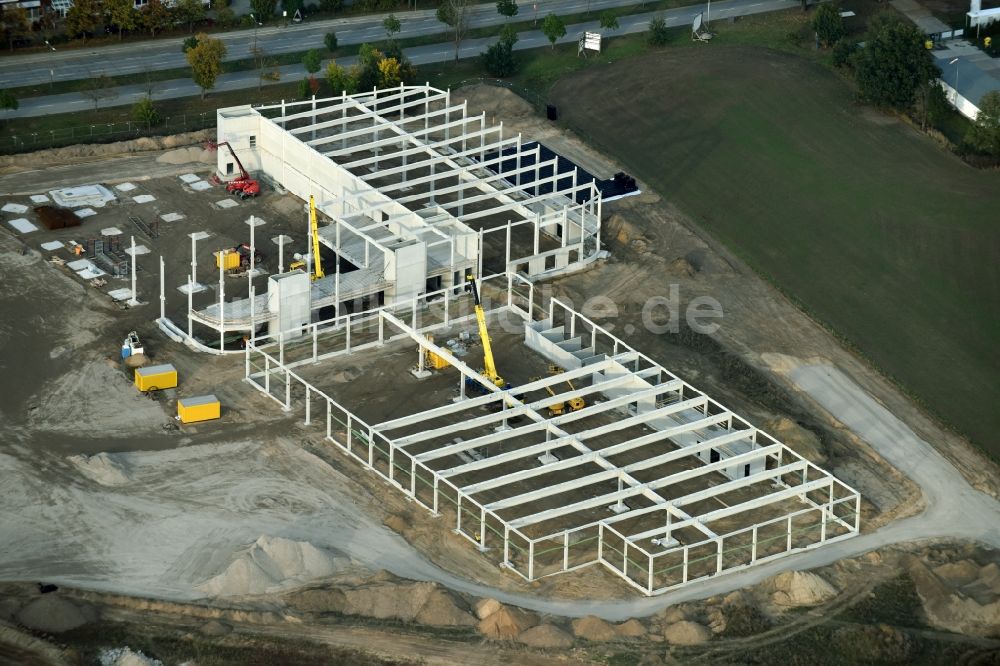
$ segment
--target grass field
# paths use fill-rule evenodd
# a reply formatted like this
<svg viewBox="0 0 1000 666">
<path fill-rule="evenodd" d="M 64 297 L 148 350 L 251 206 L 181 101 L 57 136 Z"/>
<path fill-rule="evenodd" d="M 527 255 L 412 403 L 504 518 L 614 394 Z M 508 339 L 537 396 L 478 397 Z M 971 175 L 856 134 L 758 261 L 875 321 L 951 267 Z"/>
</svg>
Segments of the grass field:
<svg viewBox="0 0 1000 666">
<path fill-rule="evenodd" d="M 755 47 L 715 43 L 696 49 L 674 49 L 575 72 L 558 80 L 549 94 L 568 126 L 617 158 L 858 350 L 937 415 L 1000 460 L 1000 350 L 1000 174 L 971 168 L 900 122 L 854 104 L 852 91 L 827 68 L 805 58 Z"/>
</svg>

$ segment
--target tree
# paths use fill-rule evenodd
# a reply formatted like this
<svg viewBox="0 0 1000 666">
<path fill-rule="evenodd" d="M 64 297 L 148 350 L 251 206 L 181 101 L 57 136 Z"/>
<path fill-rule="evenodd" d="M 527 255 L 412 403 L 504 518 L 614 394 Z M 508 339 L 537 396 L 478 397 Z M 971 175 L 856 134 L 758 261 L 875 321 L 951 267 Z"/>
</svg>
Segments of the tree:
<svg viewBox="0 0 1000 666">
<path fill-rule="evenodd" d="M 275 12 L 277 5 L 277 0 L 250 0 L 250 4 L 252 12 L 259 22 L 265 22 L 271 19 Z"/>
<path fill-rule="evenodd" d="M 314 74 L 320 70 L 322 59 L 322 55 L 318 49 L 311 49 L 302 57 L 302 63 L 306 70 L 310 74 Z"/>
<path fill-rule="evenodd" d="M 617 17 L 612 10 L 605 10 L 600 16 L 600 28 L 608 30 L 617 30 L 619 27 L 619 22 Z"/>
<path fill-rule="evenodd" d="M 379 74 L 379 86 L 383 88 L 395 87 L 399 85 L 402 79 L 401 65 L 394 57 L 384 57 L 377 62 L 377 67 Z"/>
<path fill-rule="evenodd" d="M 512 48 L 516 44 L 519 39 L 516 28 L 512 25 L 507 24 L 502 27 L 499 33 L 499 43 L 505 44 Z"/>
<path fill-rule="evenodd" d="M 979 112 L 966 137 L 966 142 L 977 151 L 994 156 L 1000 156 L 1000 91 L 995 90 L 986 93 L 981 97 L 979 105 Z"/>
<path fill-rule="evenodd" d="M 138 23 L 138 15 L 135 9 L 133 0 L 104 0 L 104 9 L 108 23 L 118 29 L 119 40 L 121 40 L 123 31 L 134 29 Z"/>
<path fill-rule="evenodd" d="M 0 24 L 2 24 L 5 38 L 8 42 L 9 48 L 13 50 L 15 41 L 29 34 L 31 27 L 27 11 L 23 8 L 14 5 L 10 5 L 1 10 L 0 20 Z"/>
<path fill-rule="evenodd" d="M 326 71 L 326 81 L 335 95 L 345 91 L 349 94 L 357 91 L 355 82 L 349 72 L 335 62 L 331 61 L 327 66 Z"/>
<path fill-rule="evenodd" d="M 918 95 L 920 102 L 920 112 L 921 128 L 926 130 L 929 125 L 937 127 L 951 109 L 943 89 L 938 81 L 928 81 L 921 89 Z"/>
<path fill-rule="evenodd" d="M 177 0 L 174 11 L 178 21 L 189 24 L 189 33 L 193 32 L 193 24 L 205 18 L 205 10 L 201 0 Z"/>
<path fill-rule="evenodd" d="M 192 48 L 198 45 L 198 41 L 196 37 L 192 35 L 186 38 L 182 42 L 182 52 L 185 53 Z"/>
<path fill-rule="evenodd" d="M 155 36 L 156 32 L 166 29 L 170 24 L 172 19 L 170 9 L 160 0 L 150 0 L 140 10 L 140 23 L 143 28 L 149 31 L 151 36 Z"/>
<path fill-rule="evenodd" d="M 656 16 L 649 22 L 649 28 L 648 43 L 652 46 L 664 46 L 669 40 L 669 32 L 665 21 L 662 16 Z"/>
<path fill-rule="evenodd" d="M 212 9 L 215 14 L 215 21 L 222 27 L 230 27 L 236 24 L 236 17 L 234 12 L 229 6 L 227 0 L 213 0 L 212 5 Z"/>
<path fill-rule="evenodd" d="M 338 45 L 338 41 L 336 36 L 334 32 L 330 32 L 325 34 L 324 39 L 324 44 L 328 51 L 332 53 L 336 51 Z"/>
<path fill-rule="evenodd" d="M 508 20 L 517 15 L 519 9 L 516 0 L 497 0 L 496 5 L 498 14 L 506 17 Z"/>
<path fill-rule="evenodd" d="M 392 14 L 385 17 L 382 24 L 389 41 L 393 41 L 393 36 L 401 31 L 401 26 L 400 21 Z"/>
<path fill-rule="evenodd" d="M 885 106 L 903 110 L 911 109 L 919 88 L 939 76 L 940 72 L 924 45 L 924 34 L 908 21 L 893 14 L 885 13 L 874 16 L 869 26 L 868 38 L 863 49 L 855 56 L 855 71 L 860 97 L 877 106 Z"/>
<path fill-rule="evenodd" d="M 342 8 L 343 4 L 343 0 L 319 0 L 319 6 L 321 11 L 328 12 L 337 12 Z"/>
<path fill-rule="evenodd" d="M 566 28 L 562 19 L 554 14 L 550 13 L 544 18 L 542 26 L 542 31 L 549 41 L 553 50 L 557 40 L 566 35 Z"/>
<path fill-rule="evenodd" d="M 130 114 L 132 119 L 137 122 L 144 123 L 148 129 L 160 121 L 160 115 L 158 111 L 155 107 L 152 100 L 148 95 L 139 99 L 132 107 Z"/>
<path fill-rule="evenodd" d="M 481 54 L 481 62 L 484 68 L 491 76 L 498 77 L 504 77 L 512 75 L 516 70 L 517 63 L 512 51 L 512 45 L 502 39 L 488 47 L 486 51 Z"/>
<path fill-rule="evenodd" d="M 103 72 L 97 76 L 92 78 L 87 81 L 84 88 L 81 93 L 93 102 L 95 111 L 99 108 L 99 104 L 103 101 L 109 101 L 118 97 L 118 92 L 115 86 L 113 79 Z"/>
<path fill-rule="evenodd" d="M 455 61 L 459 60 L 460 45 L 467 31 L 469 19 L 468 12 L 473 0 L 443 0 L 436 12 L 437 19 L 449 27 L 455 44 Z"/>
<path fill-rule="evenodd" d="M 67 33 L 72 36 L 82 35 L 85 44 L 88 33 L 93 33 L 97 29 L 101 12 L 98 0 L 79 0 L 74 2 L 67 12 L 64 26 Z"/>
<path fill-rule="evenodd" d="M 298 93 L 298 99 L 302 100 L 306 100 L 310 98 L 312 94 L 310 86 L 310 81 L 308 76 L 299 82 L 297 93 Z"/>
<path fill-rule="evenodd" d="M 852 58 L 857 48 L 856 44 L 852 39 L 845 37 L 841 37 L 834 45 L 831 54 L 833 64 L 837 67 L 841 67 L 850 64 Z"/>
<path fill-rule="evenodd" d="M 250 49 L 250 54 L 254 61 L 255 68 L 258 72 L 258 92 L 262 87 L 262 83 L 265 77 L 264 71 L 272 62 L 268 57 L 265 49 L 257 44 L 256 39 Z"/>
<path fill-rule="evenodd" d="M 0 90 L 0 109 L 7 110 L 15 110 L 19 108 L 19 103 L 16 97 L 8 90 Z"/>
<path fill-rule="evenodd" d="M 198 45 L 186 52 L 186 59 L 192 69 L 192 78 L 201 89 L 201 98 L 204 99 L 206 91 L 213 88 L 222 68 L 222 60 L 226 53 L 226 47 L 221 40 L 210 37 L 200 32 L 197 36 Z"/>
<path fill-rule="evenodd" d="M 820 43 L 827 48 L 835 44 L 846 32 L 839 8 L 832 3 L 825 3 L 816 8 L 812 23 L 812 27 Z"/>
</svg>

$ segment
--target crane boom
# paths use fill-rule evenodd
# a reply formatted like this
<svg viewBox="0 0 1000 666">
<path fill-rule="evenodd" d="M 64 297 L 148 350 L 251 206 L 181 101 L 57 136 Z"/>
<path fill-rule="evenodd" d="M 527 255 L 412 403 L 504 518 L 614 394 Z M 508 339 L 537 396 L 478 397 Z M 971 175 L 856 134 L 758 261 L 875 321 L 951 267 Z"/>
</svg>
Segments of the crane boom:
<svg viewBox="0 0 1000 666">
<path fill-rule="evenodd" d="M 216 147 L 223 146 L 227 148 L 234 159 L 240 171 L 240 180 L 250 180 L 249 174 L 244 167 L 230 143 L 228 141 L 215 144 Z"/>
<path fill-rule="evenodd" d="M 321 263 L 320 252 L 320 244 L 318 236 L 318 224 L 315 206 L 314 196 L 310 195 L 309 205 L 310 209 L 310 218 L 314 273 L 312 277 L 313 280 L 319 279 L 325 276 Z"/>
<path fill-rule="evenodd" d="M 474 276 L 470 274 L 467 277 L 467 282 L 471 285 L 471 289 L 474 297 L 475 311 L 484 354 L 484 369 L 483 374 L 494 384 L 499 388 L 503 388 L 505 384 L 504 380 L 497 372 L 491 346 L 491 343 L 487 328 L 485 314 L 483 309 L 477 284 Z"/>
</svg>

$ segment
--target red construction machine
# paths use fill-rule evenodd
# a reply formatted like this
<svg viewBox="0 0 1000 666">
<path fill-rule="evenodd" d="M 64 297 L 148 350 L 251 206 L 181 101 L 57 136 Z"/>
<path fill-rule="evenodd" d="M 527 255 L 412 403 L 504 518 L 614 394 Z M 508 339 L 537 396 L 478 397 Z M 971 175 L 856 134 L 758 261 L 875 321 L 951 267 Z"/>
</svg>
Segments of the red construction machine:
<svg viewBox="0 0 1000 666">
<path fill-rule="evenodd" d="M 237 194 L 244 200 L 258 195 L 261 190 L 259 182 L 251 177 L 242 164 L 229 142 L 218 143 L 210 142 L 209 147 L 216 150 L 223 145 L 228 149 L 239 169 L 240 174 L 238 177 L 228 181 L 223 181 L 227 192 L 231 194 Z"/>
</svg>

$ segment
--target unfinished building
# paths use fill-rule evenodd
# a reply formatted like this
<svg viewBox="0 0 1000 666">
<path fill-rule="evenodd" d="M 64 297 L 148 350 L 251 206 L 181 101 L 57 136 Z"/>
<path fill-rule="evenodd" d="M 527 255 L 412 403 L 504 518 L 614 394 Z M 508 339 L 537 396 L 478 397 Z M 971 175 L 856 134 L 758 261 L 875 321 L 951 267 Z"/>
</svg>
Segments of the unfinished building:
<svg viewBox="0 0 1000 666">
<path fill-rule="evenodd" d="M 348 302 L 360 304 L 355 310 L 397 305 L 423 295 L 462 285 L 468 272 L 514 272 L 533 278 L 570 272 L 592 261 L 599 252 L 601 194 L 594 181 L 578 179 L 576 170 L 560 172 L 556 159 L 544 159 L 539 145 L 525 146 L 520 135 L 504 134 L 503 125 L 488 125 L 485 114 L 469 117 L 466 104 L 451 104 L 450 92 L 423 86 L 403 86 L 325 99 L 260 107 L 240 106 L 218 110 L 218 140 L 233 149 L 218 151 L 218 171 L 225 179 L 238 175 L 239 162 L 255 175 L 305 200 L 314 196 L 323 221 L 318 230 L 318 241 L 331 255 L 333 267 L 320 277 L 301 270 L 271 278 L 267 294 L 190 309 L 188 330 L 193 322 L 218 331 L 220 340 L 227 332 L 251 332 L 266 323 L 271 332 L 303 326 L 325 314 L 340 315 Z M 311 233 L 303 212 L 303 234 Z"/>
<path fill-rule="evenodd" d="M 307 423 L 320 427 L 330 444 L 428 510 L 494 560 L 529 581 L 601 563 L 643 594 L 651 595 L 857 535 L 860 527 L 860 495 L 852 489 L 555 298 L 540 308 L 531 282 L 508 272 L 485 279 L 482 286 L 499 305 L 490 310 L 491 330 L 508 385 L 502 390 L 475 368 L 482 367 L 434 340 L 475 330 L 469 295 L 442 300 L 417 297 L 406 307 L 386 308 L 310 325 L 300 340 L 259 341 L 246 351 L 246 379 L 286 410 L 300 412 Z M 338 402 L 337 357 L 377 354 L 380 370 L 398 378 L 354 405 Z M 426 377 L 427 358 L 444 359 L 443 368 Z M 418 369 L 419 380 L 406 372 L 412 364 Z M 576 399 L 577 409 L 562 408 Z"/>
<path fill-rule="evenodd" d="M 189 329 L 194 320 L 218 331 L 221 351 L 226 331 L 246 331 L 245 377 L 253 386 L 324 433 L 331 445 L 429 511 L 499 564 L 530 581 L 600 563 L 643 594 L 654 595 L 703 579 L 855 536 L 860 530 L 860 497 L 857 492 L 557 299 L 536 299 L 535 280 L 574 271 L 598 258 L 602 194 L 596 184 L 542 157 L 539 144 L 525 144 L 450 101 L 450 93 L 425 86 L 394 89 L 258 108 L 236 107 L 218 111 L 219 139 L 234 149 L 219 152 L 218 171 L 229 176 L 246 169 L 305 200 L 313 197 L 325 223 L 302 226 L 316 236 L 304 269 L 270 275 L 267 293 L 241 300 L 225 302 L 221 269 L 219 303 L 189 312 Z M 477 276 L 504 380 L 486 373 L 473 300 L 465 285 L 469 273 Z M 347 356 L 348 366 L 373 367 L 393 381 L 354 382 L 347 392 L 338 362 Z M 315 260 L 334 265 L 325 272 L 313 270 Z"/>
</svg>

